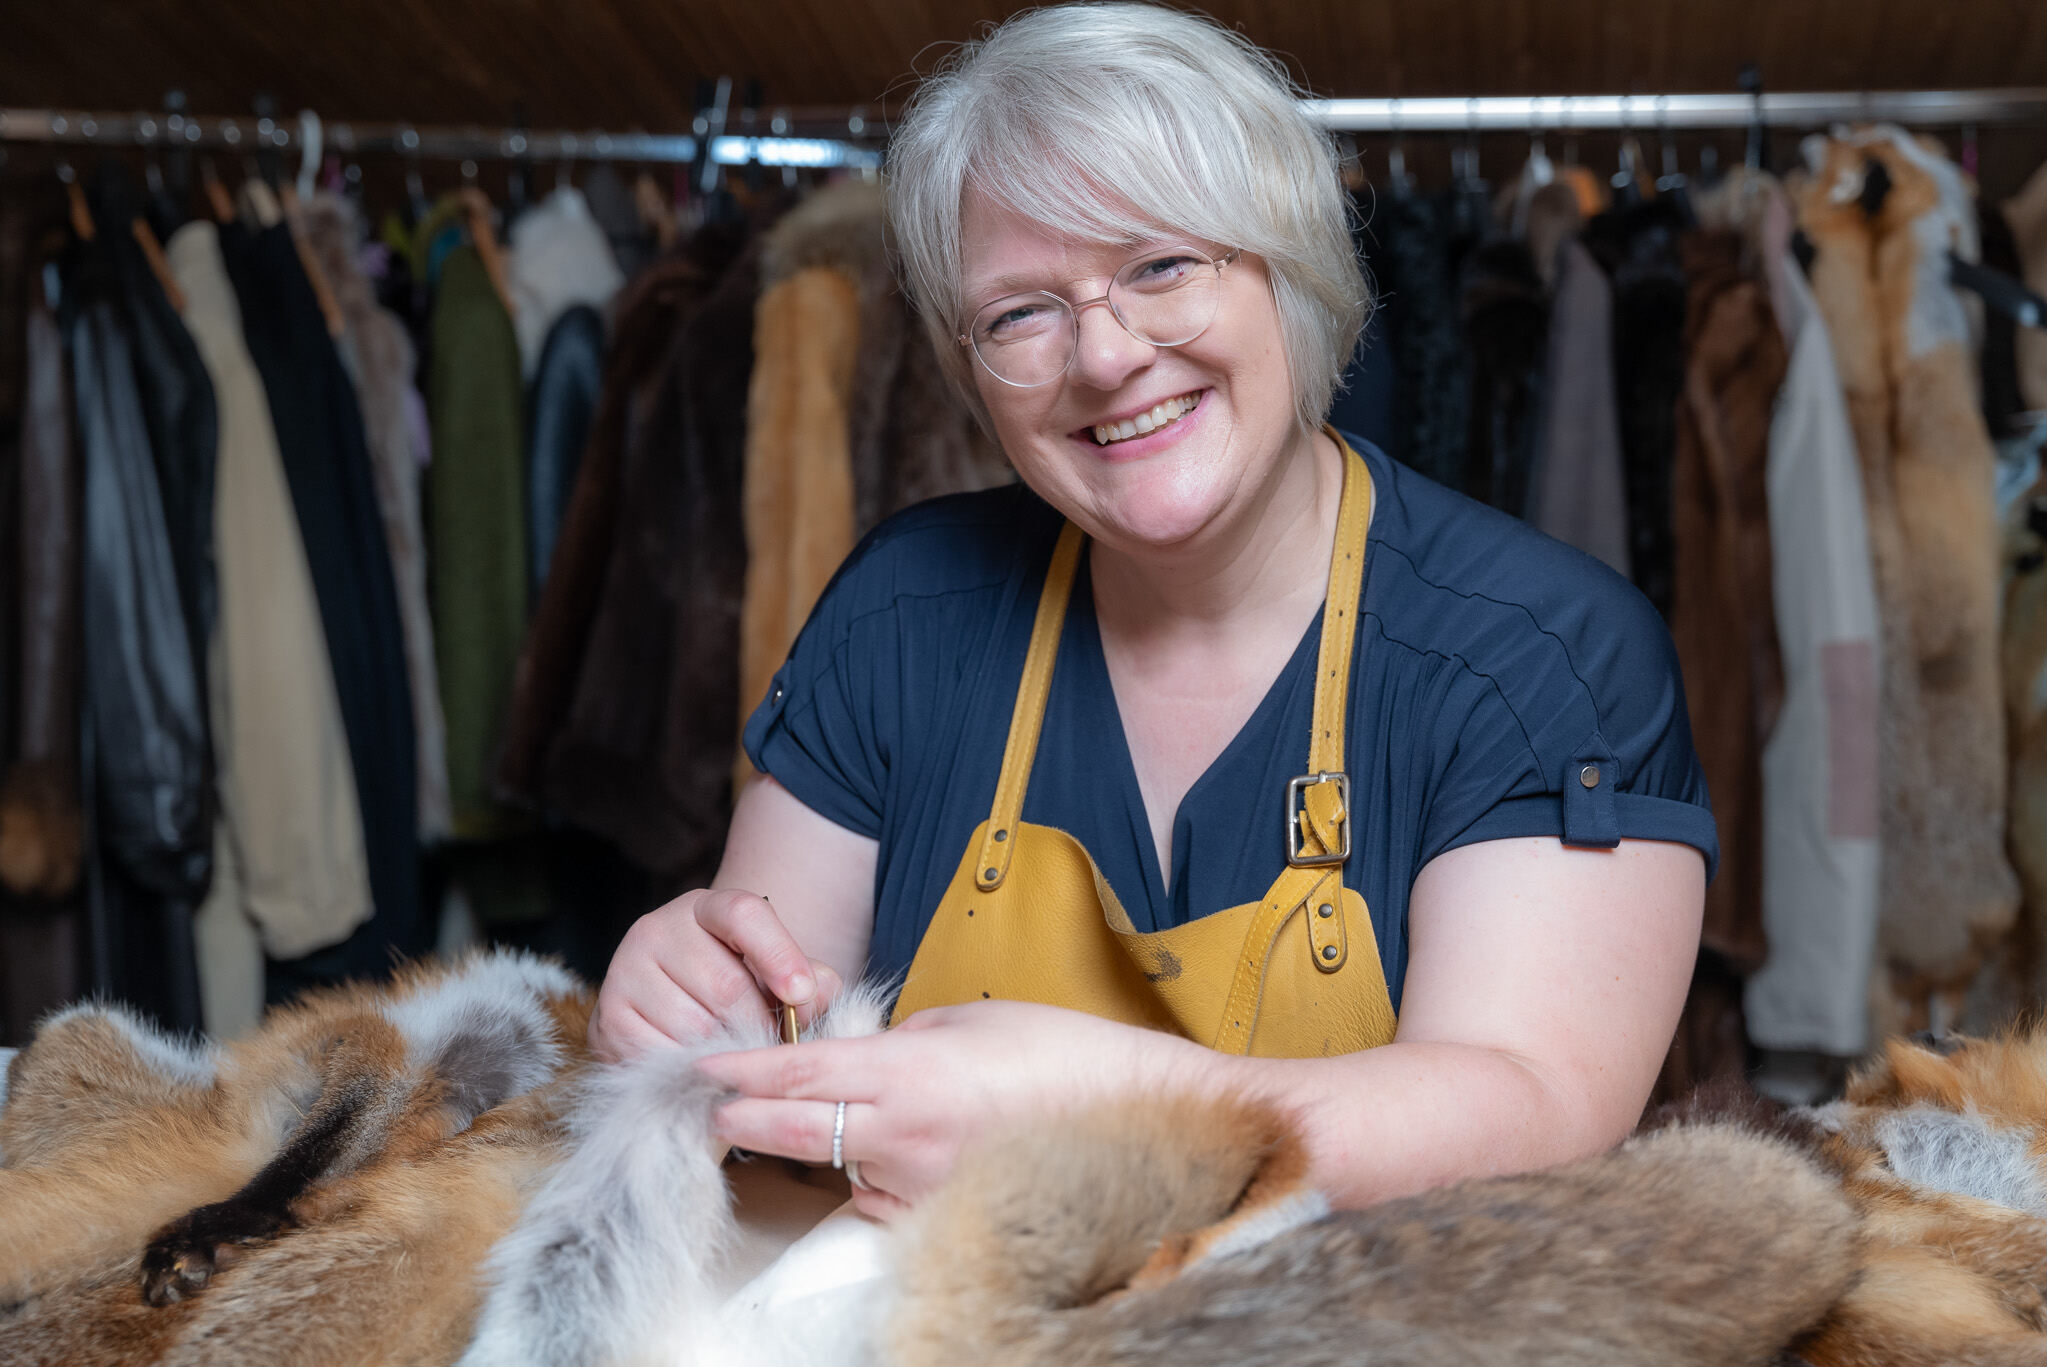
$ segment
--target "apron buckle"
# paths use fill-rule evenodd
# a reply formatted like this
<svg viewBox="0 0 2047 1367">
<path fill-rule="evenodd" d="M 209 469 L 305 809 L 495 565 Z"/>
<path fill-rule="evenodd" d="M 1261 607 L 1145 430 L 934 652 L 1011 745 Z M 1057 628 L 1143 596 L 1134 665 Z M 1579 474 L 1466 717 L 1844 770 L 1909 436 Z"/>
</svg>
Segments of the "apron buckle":
<svg viewBox="0 0 2047 1367">
<path fill-rule="evenodd" d="M 1351 795 L 1349 778 L 1346 773 L 1325 771 L 1297 776 L 1289 780 L 1287 802 L 1287 837 L 1288 863 L 1294 867 L 1325 867 L 1343 864 L 1351 853 L 1351 835 L 1348 817 Z M 1331 783 L 1335 785 L 1336 810 L 1328 816 L 1328 824 L 1336 829 L 1339 836 L 1336 849 L 1319 853 L 1308 852 L 1307 837 L 1312 831 L 1320 844 L 1328 844 L 1306 806 L 1308 789 Z"/>
</svg>

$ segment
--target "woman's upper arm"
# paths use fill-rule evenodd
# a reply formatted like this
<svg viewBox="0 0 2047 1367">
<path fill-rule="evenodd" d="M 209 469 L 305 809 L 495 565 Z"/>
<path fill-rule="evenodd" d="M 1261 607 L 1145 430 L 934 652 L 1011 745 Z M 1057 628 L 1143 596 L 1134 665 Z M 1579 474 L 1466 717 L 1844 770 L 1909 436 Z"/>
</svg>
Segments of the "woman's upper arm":
<svg viewBox="0 0 2047 1367">
<path fill-rule="evenodd" d="M 1491 1047 L 1528 1066 L 1592 1130 L 1615 1140 L 1633 1126 L 1667 1052 L 1691 979 L 1703 910 L 1705 865 L 1697 849 L 1672 842 L 1630 839 L 1609 850 L 1567 847 L 1552 836 L 1483 841 L 1441 854 L 1424 867 L 1413 886 L 1409 909 L 1410 957 L 1397 1038 Z"/>
<path fill-rule="evenodd" d="M 736 806 L 722 860 L 712 887 L 741 889 L 765 896 L 806 954 L 831 965 L 848 983 L 857 979 L 864 967 L 873 923 L 878 841 L 845 828 L 811 809 L 765 773 L 748 785 Z"/>
</svg>

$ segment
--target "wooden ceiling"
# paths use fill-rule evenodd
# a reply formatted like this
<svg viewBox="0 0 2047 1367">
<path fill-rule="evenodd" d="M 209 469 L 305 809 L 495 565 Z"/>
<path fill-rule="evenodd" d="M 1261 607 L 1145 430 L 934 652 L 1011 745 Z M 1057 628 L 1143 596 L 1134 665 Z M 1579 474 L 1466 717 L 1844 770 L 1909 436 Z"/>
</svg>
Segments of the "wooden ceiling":
<svg viewBox="0 0 2047 1367">
<path fill-rule="evenodd" d="M 160 109 L 167 88 L 184 89 L 194 114 L 247 114 L 259 93 L 271 95 L 285 114 L 307 106 L 330 118 L 507 125 L 522 106 L 532 126 L 680 131 L 690 124 L 698 78 L 721 75 L 759 81 L 766 106 L 848 106 L 892 101 L 944 46 L 1024 6 L 1002 0 L 334 0 L 90 0 L 78 6 L 11 0 L 0 50 L 0 104 L 101 109 Z M 1773 90 L 2047 85 L 2047 2 L 2028 0 L 1216 0 L 1201 8 L 1288 57 L 1315 92 L 1333 96 L 1728 91 L 1741 64 L 1756 61 Z"/>
</svg>

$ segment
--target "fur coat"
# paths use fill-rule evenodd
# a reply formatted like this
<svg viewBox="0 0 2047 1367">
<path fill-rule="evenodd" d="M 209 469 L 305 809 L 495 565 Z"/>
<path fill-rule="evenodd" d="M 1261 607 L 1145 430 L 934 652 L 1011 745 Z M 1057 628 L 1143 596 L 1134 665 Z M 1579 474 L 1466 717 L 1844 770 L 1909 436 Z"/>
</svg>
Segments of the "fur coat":
<svg viewBox="0 0 2047 1367">
<path fill-rule="evenodd" d="M 2005 849 L 2007 759 L 1998 662 L 1998 530 L 1993 497 L 1993 455 L 1978 405 L 1968 315 L 1947 279 L 1946 253 L 1973 240 L 1966 195 L 1954 166 L 1895 129 L 1879 128 L 1845 139 L 1814 137 L 1805 145 L 1810 174 L 1794 191 L 1801 225 L 1816 250 L 1811 270 L 1814 294 L 1832 335 L 1860 460 L 1882 627 L 1879 744 L 1884 894 L 1880 917 L 1876 1028 L 1882 1033 L 1912 1021 L 1924 1025 L 1934 992 L 1959 1007 L 1987 947 L 2001 940 L 2015 923 L 2017 886 Z"/>
<path fill-rule="evenodd" d="M 595 418 L 540 602 L 521 649 L 497 775 L 498 790 L 608 841 L 672 887 L 702 886 L 716 868 L 730 811 L 731 719 L 739 706 L 735 643 L 744 570 L 740 496 L 745 418 L 742 402 L 753 366 L 751 338 L 758 252 L 739 253 L 740 236 L 724 228 L 705 228 L 677 256 L 653 266 L 624 290 Z"/>
<path fill-rule="evenodd" d="M 749 391 L 744 504 L 748 561 L 740 637 L 739 725 L 757 705 L 821 592 L 858 537 L 888 515 L 927 497 L 987 487 L 1008 477 L 1005 461 L 950 393 L 889 267 L 881 190 L 864 180 L 847 180 L 814 193 L 779 222 L 762 244 L 762 291 L 755 309 L 755 369 Z M 735 792 L 754 772 L 742 753 L 735 763 Z"/>
<path fill-rule="evenodd" d="M 341 351 L 356 386 L 380 511 L 394 574 L 413 709 L 418 780 L 418 825 L 422 841 L 444 838 L 452 827 L 444 730 L 428 596 L 420 483 L 425 453 L 417 450 L 408 414 L 416 360 L 413 344 L 398 316 L 378 305 L 356 258 L 363 233 L 355 206 L 340 196 L 322 192 L 304 203 L 301 210 L 304 235 L 346 323 Z"/>
</svg>

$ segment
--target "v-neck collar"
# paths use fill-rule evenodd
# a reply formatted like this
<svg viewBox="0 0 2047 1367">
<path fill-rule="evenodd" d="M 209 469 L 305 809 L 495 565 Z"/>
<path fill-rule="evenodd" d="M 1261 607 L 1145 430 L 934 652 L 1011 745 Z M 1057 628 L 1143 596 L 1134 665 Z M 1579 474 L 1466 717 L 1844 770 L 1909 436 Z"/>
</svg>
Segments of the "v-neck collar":
<svg viewBox="0 0 2047 1367">
<path fill-rule="evenodd" d="M 1296 730 L 1304 748 L 1309 727 L 1305 715 L 1300 726 L 1290 730 L 1279 724 L 1304 679 L 1311 678 L 1327 604 L 1319 607 L 1290 656 L 1244 724 L 1188 788 L 1174 813 L 1170 843 L 1171 883 L 1162 869 L 1120 708 L 1106 662 L 1092 590 L 1091 544 L 1081 555 L 1069 606 L 1076 684 L 1086 691 L 1081 695 L 1107 697 L 1114 724 L 1113 755 L 1106 757 L 1115 772 L 1115 782 L 1141 855 L 1139 861 L 1154 927 L 1174 924 L 1180 919 L 1167 914 L 1175 897 L 1184 896 L 1191 836 L 1189 806 L 1233 769 L 1243 765 L 1256 737 L 1291 735 Z M 1303 714 L 1309 710 L 1309 700 L 1302 703 Z"/>
</svg>

